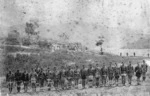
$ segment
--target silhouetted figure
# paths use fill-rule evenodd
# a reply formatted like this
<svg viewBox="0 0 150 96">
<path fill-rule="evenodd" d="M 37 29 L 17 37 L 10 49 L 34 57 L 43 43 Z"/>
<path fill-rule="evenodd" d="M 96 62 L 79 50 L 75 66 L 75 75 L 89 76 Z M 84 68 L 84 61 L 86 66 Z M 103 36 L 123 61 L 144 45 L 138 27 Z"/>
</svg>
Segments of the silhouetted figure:
<svg viewBox="0 0 150 96">
<path fill-rule="evenodd" d="M 126 56 L 128 56 L 128 53 L 126 53 Z"/>
<path fill-rule="evenodd" d="M 149 58 L 149 54 L 148 52 L 148 56 Z"/>
<path fill-rule="evenodd" d="M 145 60 L 143 60 L 143 64 L 141 65 L 142 71 L 142 78 L 144 82 L 146 78 L 147 69 L 148 71 L 148 66 L 145 62 Z"/>
<path fill-rule="evenodd" d="M 134 57 L 136 56 L 135 52 L 133 53 Z"/>
<path fill-rule="evenodd" d="M 124 87 L 126 82 L 126 77 L 127 69 L 123 62 L 122 63 L 122 64 L 120 67 L 121 71 L 122 83 Z"/>
<path fill-rule="evenodd" d="M 140 85 L 140 80 L 142 73 L 142 69 L 139 63 L 137 63 L 137 66 L 135 68 L 135 72 L 137 79 L 137 85 Z"/>
<path fill-rule="evenodd" d="M 127 71 L 128 81 L 131 86 L 132 80 L 132 78 L 134 74 L 134 69 L 131 63 L 131 61 L 129 61 L 129 65 L 127 67 Z"/>
<path fill-rule="evenodd" d="M 122 56 L 122 53 L 120 53 L 120 56 Z"/>
<path fill-rule="evenodd" d="M 103 49 L 101 47 L 101 50 L 100 54 L 103 55 L 104 53 L 103 54 Z"/>
<path fill-rule="evenodd" d="M 17 86 L 17 92 L 19 93 L 21 89 L 21 79 L 22 75 L 18 69 L 17 72 L 15 74 L 15 79 Z"/>
</svg>

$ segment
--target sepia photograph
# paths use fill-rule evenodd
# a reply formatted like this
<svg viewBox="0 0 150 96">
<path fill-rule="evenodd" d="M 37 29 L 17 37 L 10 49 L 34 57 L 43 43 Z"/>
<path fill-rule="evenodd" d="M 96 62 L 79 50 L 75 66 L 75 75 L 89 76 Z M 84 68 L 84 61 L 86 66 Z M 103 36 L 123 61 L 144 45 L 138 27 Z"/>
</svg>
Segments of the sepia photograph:
<svg viewBox="0 0 150 96">
<path fill-rule="evenodd" d="M 150 96 L 150 0 L 0 0 L 0 96 Z"/>
</svg>

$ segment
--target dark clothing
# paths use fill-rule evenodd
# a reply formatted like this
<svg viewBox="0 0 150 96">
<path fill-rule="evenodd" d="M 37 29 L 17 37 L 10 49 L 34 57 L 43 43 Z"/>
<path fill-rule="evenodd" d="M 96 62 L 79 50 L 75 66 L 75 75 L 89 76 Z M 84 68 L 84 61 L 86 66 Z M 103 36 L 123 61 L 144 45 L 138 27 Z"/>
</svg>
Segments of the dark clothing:
<svg viewBox="0 0 150 96">
<path fill-rule="evenodd" d="M 82 79 L 82 86 L 84 89 L 86 84 L 84 83 L 86 83 L 85 79 Z"/>
<path fill-rule="evenodd" d="M 40 80 L 46 80 L 46 74 L 42 72 L 41 73 L 40 72 L 38 76 Z"/>
<path fill-rule="evenodd" d="M 16 81 L 20 81 L 21 83 L 22 78 L 22 74 L 17 72 L 15 74 L 15 79 Z"/>
<path fill-rule="evenodd" d="M 17 86 L 17 91 L 20 92 L 22 79 L 22 74 L 20 72 L 16 72 L 15 75 L 15 79 Z"/>
<path fill-rule="evenodd" d="M 62 79 L 66 77 L 66 71 L 65 70 L 61 70 L 60 73 L 60 78 Z"/>
<path fill-rule="evenodd" d="M 46 75 L 46 79 L 51 79 L 52 81 L 53 77 L 53 74 L 51 72 L 47 72 Z"/>
<path fill-rule="evenodd" d="M 39 77 L 40 87 L 43 87 L 44 86 L 44 82 L 46 79 L 46 74 L 42 72 L 38 74 L 40 75 L 37 77 Z"/>
<path fill-rule="evenodd" d="M 8 73 L 7 75 L 6 73 L 6 82 L 14 81 L 14 79 L 15 79 L 13 74 Z"/>
<path fill-rule="evenodd" d="M 127 69 L 128 81 L 130 85 L 132 82 L 132 77 L 134 74 L 134 68 L 133 67 L 129 65 L 128 67 L 127 65 Z"/>
<path fill-rule="evenodd" d="M 85 69 L 81 69 L 81 73 L 80 71 L 81 75 L 81 79 L 86 79 L 87 71 Z"/>
<path fill-rule="evenodd" d="M 28 73 L 23 73 L 22 76 L 22 78 L 24 86 L 24 91 L 27 92 L 29 80 L 29 76 Z"/>
<path fill-rule="evenodd" d="M 74 69 L 74 77 L 75 79 L 79 79 L 80 77 L 80 69 L 76 69 L 75 71 Z"/>
<path fill-rule="evenodd" d="M 104 68 L 101 68 L 101 72 L 102 80 L 102 84 L 106 85 L 104 84 L 106 84 L 107 73 L 108 75 L 107 71 L 108 72 L 106 68 L 102 67 Z"/>
<path fill-rule="evenodd" d="M 95 76 L 95 70 L 93 68 L 89 68 L 87 71 L 87 75 L 90 76 L 91 75 Z"/>
<path fill-rule="evenodd" d="M 65 73 L 68 79 L 72 79 L 74 76 L 73 71 L 71 70 L 67 70 L 66 73 Z"/>
<path fill-rule="evenodd" d="M 29 81 L 29 74 L 27 73 L 23 73 L 22 76 L 22 80 L 25 81 Z"/>
<path fill-rule="evenodd" d="M 137 66 L 136 68 L 135 66 L 135 72 L 137 77 L 140 78 L 142 73 L 142 71 L 141 67 Z"/>
<path fill-rule="evenodd" d="M 109 80 L 112 80 L 114 76 L 114 71 L 113 67 L 108 67 L 108 71 L 107 69 L 108 73 Z"/>
<path fill-rule="evenodd" d="M 116 67 L 115 66 L 114 71 L 115 79 L 119 79 L 121 72 L 120 68 Z"/>
<path fill-rule="evenodd" d="M 125 87 L 126 80 L 126 78 L 127 68 L 125 66 L 121 66 L 120 68 L 121 70 L 122 79 L 122 83 Z"/>
<path fill-rule="evenodd" d="M 134 70 L 133 66 L 127 66 L 127 72 L 128 76 L 133 76 L 134 72 Z"/>
<path fill-rule="evenodd" d="M 58 86 L 60 79 L 60 72 L 59 71 L 55 71 L 52 73 L 53 75 L 54 87 L 58 87 Z"/>
<path fill-rule="evenodd" d="M 128 69 L 124 66 L 119 67 L 121 68 L 121 74 L 126 74 L 127 70 Z"/>
<path fill-rule="evenodd" d="M 101 75 L 104 76 L 105 74 L 105 77 L 108 73 L 106 72 L 108 72 L 106 68 L 101 68 Z"/>
</svg>

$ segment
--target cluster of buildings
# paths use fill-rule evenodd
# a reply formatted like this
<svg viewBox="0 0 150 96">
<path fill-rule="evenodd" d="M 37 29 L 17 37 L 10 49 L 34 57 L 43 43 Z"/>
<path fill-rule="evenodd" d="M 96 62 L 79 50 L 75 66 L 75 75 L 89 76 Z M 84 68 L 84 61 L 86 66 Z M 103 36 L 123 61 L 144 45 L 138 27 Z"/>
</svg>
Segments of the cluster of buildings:
<svg viewBox="0 0 150 96">
<path fill-rule="evenodd" d="M 88 48 L 84 46 L 80 43 L 78 42 L 70 43 L 62 42 L 54 41 L 50 41 L 50 45 L 52 45 L 48 48 L 52 51 L 50 52 L 55 52 L 57 50 L 62 50 L 75 51 L 86 51 Z"/>
</svg>

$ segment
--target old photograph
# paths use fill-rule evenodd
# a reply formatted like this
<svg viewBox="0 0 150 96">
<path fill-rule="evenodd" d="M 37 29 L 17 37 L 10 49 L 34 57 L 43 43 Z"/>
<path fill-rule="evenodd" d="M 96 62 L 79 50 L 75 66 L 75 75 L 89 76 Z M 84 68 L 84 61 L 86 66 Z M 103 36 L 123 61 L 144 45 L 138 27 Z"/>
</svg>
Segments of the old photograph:
<svg viewBox="0 0 150 96">
<path fill-rule="evenodd" d="M 150 96 L 150 0 L 0 0 L 0 96 Z"/>
</svg>

